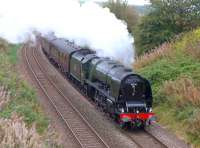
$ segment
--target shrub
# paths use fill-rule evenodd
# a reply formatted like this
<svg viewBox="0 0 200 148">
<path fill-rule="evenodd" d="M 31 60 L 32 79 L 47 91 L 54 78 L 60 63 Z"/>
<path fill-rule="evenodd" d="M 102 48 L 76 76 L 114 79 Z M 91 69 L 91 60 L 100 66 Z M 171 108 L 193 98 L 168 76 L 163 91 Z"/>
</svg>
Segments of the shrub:
<svg viewBox="0 0 200 148">
<path fill-rule="evenodd" d="M 163 124 L 172 130 L 186 140 L 194 145 L 194 147 L 200 147 L 200 118 L 199 120 L 200 112 L 200 64 L 199 53 L 200 33 L 200 29 L 196 29 L 187 33 L 182 34 L 175 40 L 173 42 L 167 43 L 152 52 L 146 54 L 137 59 L 134 65 L 135 70 L 142 75 L 149 79 L 152 85 L 153 91 L 154 103 L 153 107 L 156 114 L 158 116 L 159 122 Z"/>
<path fill-rule="evenodd" d="M 141 19 L 141 20 L 137 26 L 134 31 L 135 43 L 138 55 L 139 54 L 140 55 L 153 49 L 158 46 L 167 41 L 169 41 L 174 38 L 177 34 L 191 30 L 198 27 L 200 24 L 200 18 L 199 9 L 200 1 L 196 0 L 195 1 L 179 0 L 151 0 L 152 5 L 151 6 L 149 13 Z"/>
<path fill-rule="evenodd" d="M 0 117 L 9 118 L 10 118 L 13 113 L 14 112 L 15 112 L 22 116 L 26 124 L 30 126 L 34 123 L 36 124 L 36 129 L 37 129 L 39 133 L 43 133 L 47 127 L 48 125 L 48 120 L 45 116 L 41 108 L 39 104 L 38 106 L 37 98 L 34 91 L 25 81 L 21 80 L 17 73 L 15 65 L 17 61 L 17 49 L 21 46 L 17 45 L 18 46 L 12 45 L 7 46 L 10 47 L 5 51 L 7 52 L 1 52 L 0 55 L 0 68 L 1 66 L 0 73 L 0 86 L 6 86 L 6 87 L 10 93 L 9 101 L 8 103 L 3 105 L 4 107 L 2 111 L 1 109 L 0 116 Z"/>
<path fill-rule="evenodd" d="M 34 90 L 24 81 L 18 76 L 18 71 L 16 70 L 17 58 L 17 52 L 21 45 L 10 45 L 6 43 L 0 41 L 0 51 L 2 46 L 5 52 L 0 52 L 0 87 L 3 86 L 6 88 L 5 91 L 9 92 L 8 98 L 5 94 L 2 99 L 0 95 L 0 137 L 0 147 L 61 147 L 57 143 L 55 135 L 55 131 L 51 131 L 51 136 L 46 134 L 50 134 L 48 130 L 49 121 L 43 112 L 38 102 L 37 97 Z"/>
</svg>

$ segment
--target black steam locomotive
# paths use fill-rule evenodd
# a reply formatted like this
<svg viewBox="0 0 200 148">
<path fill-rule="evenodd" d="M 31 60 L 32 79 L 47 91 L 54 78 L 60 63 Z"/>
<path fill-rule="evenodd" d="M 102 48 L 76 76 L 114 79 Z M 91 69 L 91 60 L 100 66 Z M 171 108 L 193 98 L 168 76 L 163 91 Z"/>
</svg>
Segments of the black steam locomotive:
<svg viewBox="0 0 200 148">
<path fill-rule="evenodd" d="M 152 93 L 150 83 L 146 79 L 135 73 L 130 69 L 119 63 L 108 58 L 98 57 L 95 52 L 86 48 L 81 48 L 77 46 L 73 43 L 65 39 L 61 38 L 57 38 L 54 36 L 43 37 L 41 36 L 37 36 L 37 41 L 40 45 L 43 51 L 52 62 L 74 83 L 100 107 L 106 112 L 113 118 L 117 120 L 123 127 L 128 125 L 132 127 L 143 127 L 150 123 L 150 121 L 154 114 L 152 112 Z"/>
</svg>

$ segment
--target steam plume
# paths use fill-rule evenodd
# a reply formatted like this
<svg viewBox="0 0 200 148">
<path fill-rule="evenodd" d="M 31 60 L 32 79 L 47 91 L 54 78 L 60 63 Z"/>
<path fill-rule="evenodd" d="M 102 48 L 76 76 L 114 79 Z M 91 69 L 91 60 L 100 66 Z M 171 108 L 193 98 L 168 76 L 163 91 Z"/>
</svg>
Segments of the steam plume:
<svg viewBox="0 0 200 148">
<path fill-rule="evenodd" d="M 134 53 L 132 44 L 134 39 L 128 33 L 126 24 L 118 19 L 106 8 L 102 8 L 98 5 L 91 2 L 87 2 L 81 6 L 76 0 L 10 0 L 0 0 L 0 36 L 14 43 L 23 42 L 26 38 L 26 34 L 31 34 L 34 29 L 42 33 L 42 35 L 46 35 L 50 32 L 54 32 L 57 37 L 61 37 L 66 38 L 72 41 L 81 46 L 87 46 L 92 49 L 96 50 L 99 56 L 103 56 L 110 57 L 116 60 L 119 60 L 123 62 L 127 65 L 133 62 Z"/>
</svg>

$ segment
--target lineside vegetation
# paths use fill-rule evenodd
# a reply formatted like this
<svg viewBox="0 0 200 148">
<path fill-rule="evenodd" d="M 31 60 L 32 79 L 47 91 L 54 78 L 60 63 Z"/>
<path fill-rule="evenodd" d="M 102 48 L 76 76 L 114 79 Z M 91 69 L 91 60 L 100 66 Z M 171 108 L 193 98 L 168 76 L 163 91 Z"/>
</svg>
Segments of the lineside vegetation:
<svg viewBox="0 0 200 148">
<path fill-rule="evenodd" d="M 46 146 L 51 147 L 59 147 L 54 140 L 50 144 L 48 141 L 49 137 L 47 136 L 48 132 L 49 121 L 42 110 L 42 109 L 38 102 L 35 92 L 29 85 L 26 81 L 21 79 L 17 70 L 17 65 L 19 61 L 18 58 L 17 53 L 20 49 L 21 45 L 11 45 L 5 41 L 1 39 L 0 42 L 0 86 L 4 87 L 7 92 L 9 92 L 9 99 L 5 101 L 3 100 L 7 97 L 0 97 L 0 104 L 4 104 L 0 108 L 1 109 L 0 114 L 0 145 L 4 147 L 34 147 L 34 146 L 38 147 L 42 147 Z M 53 137 L 56 139 L 56 137 L 51 135 Z M 17 130 L 21 129 L 20 132 Z"/>
<path fill-rule="evenodd" d="M 200 57 L 200 28 L 195 30 L 181 35 L 178 38 L 168 43 L 163 44 L 160 47 L 149 53 L 147 53 L 137 59 L 134 65 L 134 69 L 139 73 L 143 75 L 150 80 L 153 87 L 154 101 L 154 110 L 158 116 L 158 121 L 164 125 L 168 127 L 176 133 L 181 137 L 192 143 L 196 147 L 200 147 Z"/>
</svg>

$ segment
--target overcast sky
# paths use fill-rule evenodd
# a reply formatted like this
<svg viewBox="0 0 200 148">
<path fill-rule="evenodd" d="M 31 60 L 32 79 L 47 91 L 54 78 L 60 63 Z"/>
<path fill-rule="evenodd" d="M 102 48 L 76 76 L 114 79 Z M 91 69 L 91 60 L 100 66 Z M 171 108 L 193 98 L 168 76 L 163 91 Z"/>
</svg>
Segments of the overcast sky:
<svg viewBox="0 0 200 148">
<path fill-rule="evenodd" d="M 149 0 L 128 0 L 129 4 L 140 5 L 149 4 Z M 87 1 L 99 1 L 97 2 L 108 1 L 106 0 L 84 0 Z"/>
</svg>

